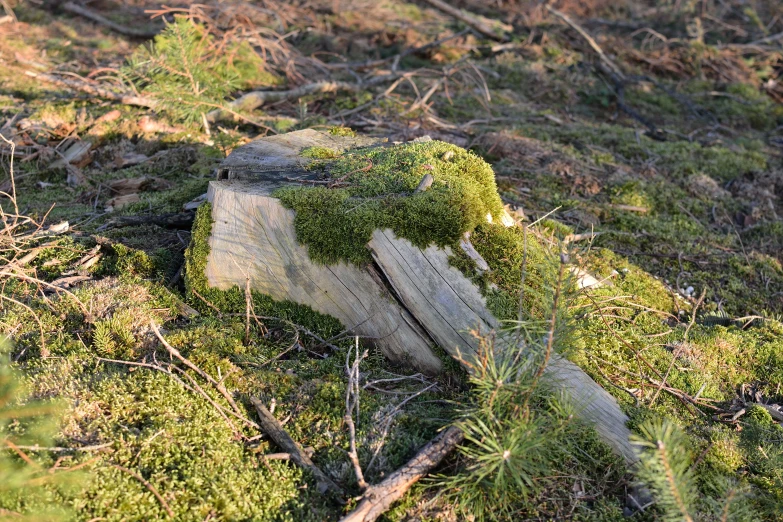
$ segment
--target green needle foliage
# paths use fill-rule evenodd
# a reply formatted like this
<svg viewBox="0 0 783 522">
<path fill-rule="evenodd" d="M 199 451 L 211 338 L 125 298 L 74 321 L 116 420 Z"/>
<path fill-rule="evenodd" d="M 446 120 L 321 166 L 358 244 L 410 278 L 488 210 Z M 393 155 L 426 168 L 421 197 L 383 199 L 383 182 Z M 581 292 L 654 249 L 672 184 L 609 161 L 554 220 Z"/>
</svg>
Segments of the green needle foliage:
<svg viewBox="0 0 783 522">
<path fill-rule="evenodd" d="M 567 315 L 568 303 L 572 298 L 573 283 L 566 275 L 564 257 L 559 268 L 552 271 L 557 277 L 538 290 L 540 300 L 548 302 L 549 317 L 542 319 L 520 314 L 520 319 L 510 323 L 512 327 L 498 334 L 478 335 L 479 347 L 476 357 L 468 363 L 472 393 L 458 423 L 465 434 L 465 443 L 459 448 L 458 471 L 450 476 L 440 476 L 436 482 L 458 513 L 477 521 L 492 520 L 515 520 L 522 516 L 532 497 L 541 492 L 551 483 L 550 478 L 565 452 L 570 452 L 581 443 L 575 435 L 577 421 L 573 421 L 573 411 L 567 396 L 550 394 L 547 381 L 542 378 L 543 367 L 558 353 L 567 348 L 566 340 L 572 332 Z M 557 263 L 556 257 L 552 255 L 548 262 Z"/>
<path fill-rule="evenodd" d="M 50 441 L 54 428 L 55 413 L 60 408 L 54 403 L 29 402 L 25 404 L 20 401 L 21 393 L 19 375 L 11 368 L 6 349 L 0 342 L 0 521 L 52 521 L 65 519 L 68 513 L 57 500 L 56 486 L 72 486 L 78 483 L 77 473 L 54 472 L 48 465 L 47 458 L 38 458 L 19 446 L 45 445 Z"/>
<path fill-rule="evenodd" d="M 641 449 L 638 477 L 649 487 L 656 500 L 656 506 L 662 515 L 661 519 L 672 522 L 701 520 L 744 521 L 758 520 L 759 516 L 754 511 L 749 501 L 748 486 L 724 475 L 706 472 L 698 473 L 694 461 L 687 435 L 675 424 L 668 420 L 655 419 L 646 421 L 639 425 L 634 441 Z"/>
<path fill-rule="evenodd" d="M 641 470 L 638 477 L 649 484 L 655 496 L 659 507 L 665 515 L 665 520 L 678 521 L 684 520 L 693 521 L 691 513 L 696 495 L 695 481 L 690 468 L 692 457 L 685 434 L 674 424 L 665 420 L 659 421 L 647 421 L 639 426 L 640 435 L 635 438 L 635 442 L 645 449 L 641 456 Z"/>
<path fill-rule="evenodd" d="M 234 91 L 261 85 L 277 84 L 277 78 L 265 70 L 264 62 L 246 42 L 234 42 L 228 43 L 216 40 L 206 29 L 183 16 L 179 16 L 157 36 L 152 44 L 138 48 L 129 59 L 123 72 L 143 94 L 155 100 L 157 109 L 167 113 L 172 119 L 186 123 L 200 122 L 204 114 L 215 109 L 226 109 L 226 98 Z"/>
</svg>

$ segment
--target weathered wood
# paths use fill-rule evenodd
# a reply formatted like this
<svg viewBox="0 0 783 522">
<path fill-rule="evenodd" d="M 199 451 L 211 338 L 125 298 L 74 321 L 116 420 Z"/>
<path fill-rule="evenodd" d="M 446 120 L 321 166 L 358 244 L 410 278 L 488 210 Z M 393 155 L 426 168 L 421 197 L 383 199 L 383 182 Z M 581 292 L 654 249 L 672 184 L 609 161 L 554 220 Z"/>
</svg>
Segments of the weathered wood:
<svg viewBox="0 0 783 522">
<path fill-rule="evenodd" d="M 414 458 L 379 484 L 371 486 L 362 496 L 358 506 L 350 513 L 341 519 L 340 522 L 373 522 L 390 508 L 393 503 L 402 498 L 412 485 L 435 468 L 443 459 L 447 455 L 461 443 L 464 437 L 462 430 L 457 427 L 451 427 L 442 432 L 419 451 Z"/>
<path fill-rule="evenodd" d="M 234 150 L 221 164 L 218 170 L 218 180 L 247 180 L 257 182 L 264 185 L 268 193 L 280 186 L 292 183 L 293 179 L 308 180 L 316 179 L 316 173 L 304 169 L 314 160 L 301 155 L 302 150 L 309 147 L 323 147 L 339 152 L 357 147 L 377 144 L 382 141 L 376 138 L 360 137 L 335 136 L 310 129 L 258 139 Z"/>
<path fill-rule="evenodd" d="M 487 308 L 485 300 L 475 285 L 449 263 L 450 250 L 430 246 L 423 251 L 404 239 L 397 238 L 392 230 L 375 230 L 369 245 L 374 260 L 394 288 L 395 293 L 403 304 L 443 349 L 457 359 L 471 361 L 478 348 L 478 340 L 470 331 L 487 332 L 498 329 L 500 324 Z M 579 416 L 593 425 L 602 438 L 630 463 L 638 458 L 629 441 L 630 432 L 626 426 L 628 418 L 620 409 L 615 399 L 575 364 L 560 356 L 553 356 L 544 373 L 554 386 L 566 390 L 577 407 Z"/>
<path fill-rule="evenodd" d="M 268 185 L 244 181 L 214 181 L 209 186 L 208 199 L 212 204 L 213 225 L 210 240 L 210 251 L 207 262 L 206 276 L 211 286 L 225 290 L 237 285 L 243 288 L 248 277 L 252 288 L 280 300 L 288 300 L 308 305 L 317 311 L 337 318 L 358 335 L 371 338 L 387 357 L 398 363 L 407 364 L 425 373 L 435 374 L 443 364 L 431 349 L 432 342 L 413 317 L 388 291 L 383 279 L 372 266 L 360 267 L 343 262 L 332 265 L 318 265 L 309 259 L 306 248 L 297 242 L 294 227 L 294 212 L 283 207 L 278 200 L 270 196 Z"/>
<path fill-rule="evenodd" d="M 248 277 L 252 288 L 278 299 L 286 299 L 311 306 L 314 310 L 334 316 L 359 335 L 370 337 L 389 359 L 428 373 L 438 372 L 442 363 L 431 349 L 433 341 L 459 360 L 470 362 L 476 354 L 478 341 L 471 331 L 490 332 L 500 326 L 477 287 L 449 262 L 450 250 L 431 246 L 421 250 L 405 239 L 397 238 L 391 230 L 375 230 L 368 245 L 375 263 L 362 267 L 341 263 L 326 266 L 310 262 L 306 248 L 298 243 L 293 225 L 294 213 L 270 195 L 273 190 L 296 179 L 315 179 L 315 173 L 304 169 L 310 161 L 299 154 L 304 147 L 328 147 L 339 151 L 360 145 L 372 145 L 375 140 L 332 136 L 315 131 L 300 131 L 255 141 L 234 151 L 219 169 L 219 180 L 210 184 L 208 199 L 212 202 L 213 224 L 206 273 L 210 285 L 222 289 L 244 285 Z M 628 439 L 627 418 L 611 396 L 576 365 L 561 357 L 554 356 L 546 369 L 548 380 L 554 386 L 568 391 L 582 419 L 594 425 L 601 437 L 631 463 L 637 459 Z M 507 215 L 500 218 L 505 226 L 515 226 L 514 219 Z M 471 247 L 466 239 L 462 249 Z"/>
</svg>

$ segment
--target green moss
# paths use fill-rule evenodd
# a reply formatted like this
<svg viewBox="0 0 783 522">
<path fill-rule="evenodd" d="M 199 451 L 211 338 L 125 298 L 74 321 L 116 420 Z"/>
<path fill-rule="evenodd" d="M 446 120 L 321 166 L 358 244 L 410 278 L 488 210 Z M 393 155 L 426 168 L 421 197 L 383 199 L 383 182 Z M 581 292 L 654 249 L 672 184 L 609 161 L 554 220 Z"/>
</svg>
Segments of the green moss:
<svg viewBox="0 0 783 522">
<path fill-rule="evenodd" d="M 329 177 L 338 188 L 314 187 L 280 188 L 275 194 L 285 206 L 296 211 L 295 226 L 298 240 L 308 246 L 311 259 L 324 263 L 335 263 L 342 260 L 363 264 L 371 259 L 366 246 L 374 230 L 385 228 L 421 247 L 433 244 L 443 246 L 455 244 L 464 233 L 472 230 L 490 215 L 498 219 L 502 211 L 502 204 L 498 195 L 491 167 L 474 154 L 458 147 L 438 141 L 432 141 L 385 147 L 375 147 L 355 150 L 326 165 Z M 431 174 L 434 180 L 429 190 L 416 194 L 412 193 L 426 173 Z"/>
<path fill-rule="evenodd" d="M 725 430 L 719 430 L 713 437 L 713 439 L 705 456 L 705 462 L 711 466 L 717 471 L 728 475 L 733 473 L 745 463 L 744 456 L 739 446 L 739 437 Z"/>
<path fill-rule="evenodd" d="M 332 159 L 340 157 L 341 153 L 332 149 L 326 147 L 316 146 L 312 146 L 303 149 L 300 154 L 302 157 L 316 159 Z"/>
<path fill-rule="evenodd" d="M 204 203 L 197 211 L 192 231 L 191 242 L 185 254 L 185 282 L 190 302 L 194 307 L 207 313 L 213 311 L 206 301 L 225 313 L 240 313 L 245 311 L 246 305 L 244 291 L 237 286 L 224 291 L 210 287 L 205 274 L 209 249 L 209 238 L 212 226 L 211 207 L 210 203 Z M 327 338 L 344 330 L 337 319 L 319 313 L 306 306 L 288 301 L 275 301 L 267 295 L 254 291 L 252 295 L 255 313 L 261 315 L 279 317 L 320 332 Z"/>
<path fill-rule="evenodd" d="M 337 126 L 329 127 L 328 133 L 335 136 L 354 137 L 358 134 L 354 131 L 348 127 Z"/>
</svg>

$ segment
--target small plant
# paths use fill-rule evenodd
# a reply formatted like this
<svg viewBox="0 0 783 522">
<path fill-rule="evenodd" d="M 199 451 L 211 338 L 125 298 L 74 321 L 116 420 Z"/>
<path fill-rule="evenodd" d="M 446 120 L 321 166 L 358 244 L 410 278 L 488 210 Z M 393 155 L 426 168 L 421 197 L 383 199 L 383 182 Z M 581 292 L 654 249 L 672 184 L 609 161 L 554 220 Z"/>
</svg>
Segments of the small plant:
<svg viewBox="0 0 783 522">
<path fill-rule="evenodd" d="M 671 421 L 657 419 L 645 421 L 639 427 L 635 442 L 642 448 L 638 476 L 652 491 L 663 520 L 691 522 L 695 520 L 753 520 L 758 518 L 749 504 L 746 486 L 724 475 L 697 474 L 687 435 Z"/>
<path fill-rule="evenodd" d="M 73 485 L 78 482 L 77 473 L 56 473 L 57 464 L 51 467 L 44 466 L 45 458 L 38 458 L 28 452 L 31 445 L 46 444 L 54 430 L 53 415 L 59 409 L 55 403 L 21 402 L 21 383 L 18 375 L 11 367 L 4 343 L 0 339 L 0 521 L 44 521 L 65 520 L 68 513 L 65 508 L 51 501 L 51 492 L 43 491 L 49 486 Z"/>
<path fill-rule="evenodd" d="M 93 335 L 93 346 L 95 350 L 99 355 L 111 358 L 129 358 L 135 355 L 134 348 L 136 344 L 136 340 L 131 330 L 131 324 L 133 317 L 126 313 L 119 312 L 108 319 L 102 320 L 95 323 L 95 331 Z"/>
<path fill-rule="evenodd" d="M 263 61 L 246 42 L 226 42 L 218 41 L 202 27 L 186 17 L 178 16 L 173 23 L 168 23 L 162 33 L 156 37 L 152 45 L 139 47 L 130 58 L 124 72 L 138 90 L 156 101 L 158 109 L 168 113 L 173 119 L 187 123 L 201 122 L 209 111 L 227 108 L 226 99 L 234 91 L 260 85 L 277 83 L 276 77 L 265 70 Z"/>
<path fill-rule="evenodd" d="M 557 278 L 549 287 L 540 289 L 541 298 L 547 301 L 551 312 L 546 319 L 531 318 L 520 312 L 520 320 L 511 323 L 513 327 L 498 334 L 481 335 L 474 331 L 480 343 L 476 358 L 466 363 L 470 370 L 471 396 L 457 424 L 464 432 L 466 443 L 459 448 L 460 472 L 450 477 L 441 476 L 437 482 L 457 511 L 476 520 L 515 520 L 528 499 L 547 486 L 551 472 L 556 465 L 561 447 L 571 444 L 565 442 L 573 416 L 567 396 L 550 396 L 542 378 L 544 369 L 555 353 L 563 348 L 561 339 L 566 339 L 565 330 L 570 326 L 566 316 L 569 282 L 565 276 L 566 257 L 562 255 Z"/>
</svg>

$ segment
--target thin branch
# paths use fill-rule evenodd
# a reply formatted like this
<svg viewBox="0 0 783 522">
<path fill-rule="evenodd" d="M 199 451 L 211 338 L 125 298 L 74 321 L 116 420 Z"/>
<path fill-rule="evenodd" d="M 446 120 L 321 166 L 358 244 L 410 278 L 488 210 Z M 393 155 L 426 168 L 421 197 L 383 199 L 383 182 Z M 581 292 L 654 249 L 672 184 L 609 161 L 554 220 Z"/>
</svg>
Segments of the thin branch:
<svg viewBox="0 0 783 522">
<path fill-rule="evenodd" d="M 145 486 L 158 500 L 170 518 L 174 519 L 174 514 L 167 502 L 155 487 L 148 481 L 139 474 L 121 465 L 110 463 L 111 466 L 124 472 L 135 478 Z"/>
<path fill-rule="evenodd" d="M 443 459 L 463 441 L 464 435 L 460 427 L 452 426 L 441 433 L 420 450 L 413 459 L 382 482 L 367 489 L 363 495 L 356 509 L 341 519 L 340 522 L 373 522 L 382 515 L 409 490 L 412 485 L 435 468 Z"/>
<path fill-rule="evenodd" d="M 342 497 L 344 491 L 335 483 L 322 471 L 317 467 L 300 446 L 284 429 L 282 425 L 273 415 L 260 400 L 250 396 L 249 399 L 257 411 L 262 429 L 276 444 L 290 454 L 290 458 L 298 465 L 309 470 L 315 477 L 318 483 L 318 488 L 321 493 L 331 491 Z"/>
<path fill-rule="evenodd" d="M 60 6 L 64 11 L 86 18 L 99 24 L 103 25 L 116 32 L 127 36 L 141 38 L 152 38 L 158 34 L 159 30 L 149 31 L 151 30 L 136 29 L 125 24 L 119 24 L 110 20 L 93 10 L 69 1 Z"/>
<path fill-rule="evenodd" d="M 251 111 L 267 103 L 300 98 L 311 94 L 330 93 L 341 91 L 356 91 L 360 89 L 360 85 L 343 82 L 322 81 L 305 85 L 288 91 L 253 91 L 245 94 L 228 104 L 227 109 L 217 109 L 207 113 L 207 120 L 211 123 L 233 116 L 232 111 Z"/>
<path fill-rule="evenodd" d="M 163 337 L 154 321 L 150 321 L 150 325 L 154 333 L 161 343 L 166 349 L 170 355 L 179 360 L 189 368 L 213 385 L 222 396 L 226 399 L 229 404 L 233 408 L 234 412 L 241 415 L 242 411 L 236 403 L 234 399 L 222 383 L 217 381 L 203 370 L 181 354 L 178 350 L 170 345 Z"/>
<path fill-rule="evenodd" d="M 80 80 L 67 79 L 45 73 L 38 73 L 30 71 L 25 71 L 26 75 L 58 86 L 83 92 L 91 96 L 116 101 L 126 105 L 136 106 L 150 108 L 154 108 L 158 105 L 155 99 L 140 96 L 124 92 L 116 92 L 109 89 Z"/>
<path fill-rule="evenodd" d="M 354 469 L 358 485 L 362 491 L 366 489 L 368 485 L 365 480 L 359 460 L 356 445 L 356 434 L 355 425 L 353 419 L 353 411 L 356 410 L 357 420 L 359 415 L 359 378 L 360 380 L 359 368 L 361 361 L 369 354 L 366 350 L 361 356 L 359 353 L 359 336 L 355 337 L 355 359 L 352 365 L 350 364 L 351 350 L 348 350 L 346 361 L 346 372 L 348 376 L 348 381 L 346 389 L 345 406 L 346 412 L 344 416 L 344 420 L 349 429 L 350 445 L 350 450 L 348 454 Z"/>
<path fill-rule="evenodd" d="M 568 16 L 560 11 L 546 4 L 546 9 L 552 14 L 559 18 L 579 33 L 596 53 L 604 64 L 616 75 L 621 79 L 625 80 L 625 76 L 621 69 L 608 57 L 594 39 L 580 26 Z"/>
<path fill-rule="evenodd" d="M 513 28 L 498 21 L 494 21 L 494 27 L 489 25 L 475 15 L 464 10 L 458 9 L 454 7 L 442 0 L 423 0 L 428 4 L 438 10 L 464 23 L 479 33 L 491 39 L 504 42 L 508 41 L 509 37 L 506 33 L 511 31 Z"/>
</svg>

